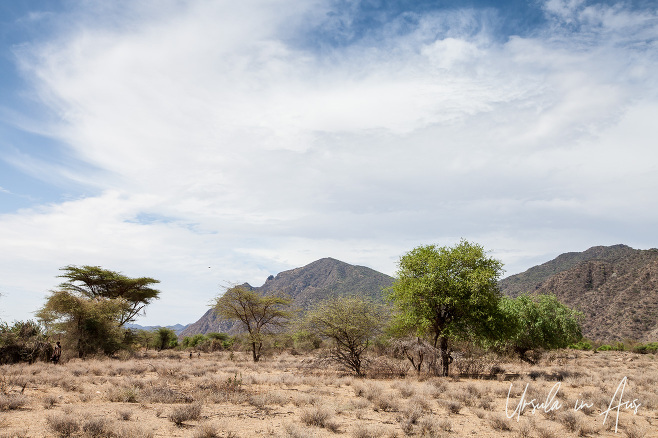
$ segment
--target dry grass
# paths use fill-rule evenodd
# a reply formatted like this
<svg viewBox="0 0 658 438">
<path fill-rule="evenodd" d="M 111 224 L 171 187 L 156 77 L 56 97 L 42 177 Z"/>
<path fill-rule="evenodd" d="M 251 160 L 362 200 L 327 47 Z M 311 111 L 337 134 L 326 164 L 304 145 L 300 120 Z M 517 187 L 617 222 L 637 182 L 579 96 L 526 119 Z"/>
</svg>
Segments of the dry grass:
<svg viewBox="0 0 658 438">
<path fill-rule="evenodd" d="M 457 436 L 539 438 L 578 437 L 656 437 L 654 419 L 658 414 L 658 360 L 653 356 L 619 352 L 593 353 L 565 351 L 552 353 L 551 358 L 534 367 L 513 361 L 499 365 L 509 372 L 521 375 L 514 381 L 435 377 L 410 373 L 405 378 L 359 379 L 345 375 L 335 368 L 306 365 L 314 362 L 310 356 L 278 354 L 255 364 L 241 352 L 210 354 L 191 359 L 178 352 L 156 353 L 119 360 L 98 359 L 70 361 L 61 365 L 43 364 L 0 366 L 0 438 L 56 436 L 97 437 L 245 437 L 262 436 L 276 438 L 349 436 L 358 438 L 445 437 Z M 606 409 L 619 382 L 626 375 L 629 381 L 623 399 L 636 398 L 642 405 L 636 415 L 627 410 L 620 413 L 618 434 L 614 430 L 614 417 L 610 417 L 603 427 L 600 412 Z M 539 407 L 533 414 L 530 406 L 517 418 L 505 417 L 506 403 L 511 411 L 515 408 L 527 383 L 526 401 L 544 402 L 557 378 L 562 379 L 557 398 L 563 407 L 548 412 Z M 576 400 L 594 404 L 574 412 Z"/>
</svg>

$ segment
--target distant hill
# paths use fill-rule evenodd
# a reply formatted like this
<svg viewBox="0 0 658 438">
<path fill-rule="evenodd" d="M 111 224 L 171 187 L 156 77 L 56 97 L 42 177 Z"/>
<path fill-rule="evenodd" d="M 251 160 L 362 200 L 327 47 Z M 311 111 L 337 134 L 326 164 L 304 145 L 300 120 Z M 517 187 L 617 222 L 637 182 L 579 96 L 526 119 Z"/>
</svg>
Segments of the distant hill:
<svg viewBox="0 0 658 438">
<path fill-rule="evenodd" d="M 537 266 L 531 268 L 522 273 L 510 276 L 500 281 L 499 285 L 504 294 L 513 297 L 515 297 L 522 293 L 537 291 L 547 279 L 554 275 L 570 269 L 581 263 L 592 260 L 599 260 L 613 262 L 635 254 L 637 250 L 625 245 L 620 244 L 611 246 L 596 246 L 582 252 L 570 252 L 562 254 L 552 260 Z"/>
<path fill-rule="evenodd" d="M 517 297 L 522 292 L 541 293 L 553 293 L 564 303 L 583 312 L 585 316 L 583 327 L 584 335 L 590 339 L 608 342 L 619 341 L 626 339 L 642 341 L 658 341 L 658 249 L 637 250 L 624 245 L 598 246 L 579 253 L 565 253 L 548 262 L 502 280 L 499 284 L 504 294 Z"/>
<path fill-rule="evenodd" d="M 162 326 L 142 326 L 138 324 L 126 324 L 126 328 L 137 330 L 145 330 L 149 331 L 156 330 Z M 166 328 L 168 328 L 174 331 L 177 335 L 187 327 L 187 325 L 177 324 L 170 326 L 166 326 Z"/>
<path fill-rule="evenodd" d="M 245 282 L 243 286 L 262 294 L 283 293 L 289 296 L 293 301 L 293 307 L 303 310 L 307 310 L 325 299 L 336 296 L 359 294 L 377 301 L 383 301 L 382 290 L 389 287 L 393 284 L 394 278 L 366 267 L 351 265 L 332 258 L 323 258 L 303 267 L 292 269 L 269 277 L 261 287 L 254 287 Z M 209 309 L 198 321 L 186 327 L 179 335 L 180 337 L 189 336 L 200 333 L 219 332 L 235 333 L 238 329 L 232 321 L 223 321 L 216 316 L 213 309 Z"/>
</svg>

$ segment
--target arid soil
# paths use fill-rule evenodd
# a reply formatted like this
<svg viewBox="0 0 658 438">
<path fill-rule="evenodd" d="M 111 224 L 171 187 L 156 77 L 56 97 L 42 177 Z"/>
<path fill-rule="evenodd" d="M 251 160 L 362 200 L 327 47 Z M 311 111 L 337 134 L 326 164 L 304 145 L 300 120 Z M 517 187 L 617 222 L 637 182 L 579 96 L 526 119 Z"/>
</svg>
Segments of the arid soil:
<svg viewBox="0 0 658 438">
<path fill-rule="evenodd" d="M 539 365 L 533 366 L 510 360 L 498 365 L 507 372 L 491 380 L 454 376 L 444 378 L 412 373 L 395 379 L 356 378 L 340 371 L 338 367 L 315 362 L 313 357 L 280 353 L 253 364 L 247 354 L 225 352 L 189 357 L 187 352 L 146 353 L 125 360 L 111 359 L 69 360 L 57 365 L 45 363 L 0 366 L 0 437 L 40 437 L 63 436 L 100 437 L 356 437 L 536 437 L 540 438 L 588 436 L 599 437 L 658 437 L 658 356 L 620 352 L 586 352 L 566 350 L 546 353 Z"/>
</svg>

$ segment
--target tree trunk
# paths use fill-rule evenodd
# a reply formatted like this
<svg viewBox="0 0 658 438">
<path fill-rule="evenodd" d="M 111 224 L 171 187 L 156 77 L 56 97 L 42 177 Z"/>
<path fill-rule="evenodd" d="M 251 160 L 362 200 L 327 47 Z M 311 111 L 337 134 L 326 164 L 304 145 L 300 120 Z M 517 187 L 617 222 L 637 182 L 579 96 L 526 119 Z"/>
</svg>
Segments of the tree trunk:
<svg viewBox="0 0 658 438">
<path fill-rule="evenodd" d="M 257 344 L 256 342 L 252 342 L 252 350 L 253 360 L 254 362 L 258 362 L 259 361 L 260 353 L 260 348 L 262 345 L 262 343 L 258 345 Z"/>
<path fill-rule="evenodd" d="M 440 339 L 440 351 L 442 362 L 442 376 L 447 377 L 449 374 L 449 361 L 450 357 L 448 351 L 448 338 L 443 335 Z"/>
</svg>

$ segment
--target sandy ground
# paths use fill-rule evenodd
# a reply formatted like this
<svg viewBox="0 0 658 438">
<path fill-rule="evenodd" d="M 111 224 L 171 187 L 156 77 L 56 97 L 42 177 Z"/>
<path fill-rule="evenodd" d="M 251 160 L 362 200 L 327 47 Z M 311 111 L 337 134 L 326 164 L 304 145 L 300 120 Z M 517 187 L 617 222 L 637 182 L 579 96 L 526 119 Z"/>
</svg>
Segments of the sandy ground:
<svg viewBox="0 0 658 438">
<path fill-rule="evenodd" d="M 534 437 L 545 438 L 570 436 L 619 437 L 658 437 L 658 357 L 621 352 L 590 352 L 563 351 L 547 354 L 540 365 L 532 366 L 513 361 L 501 365 L 508 374 L 519 374 L 512 380 L 488 380 L 458 377 L 443 378 L 411 373 L 404 378 L 387 379 L 355 378 L 328 364 L 315 365 L 312 356 L 294 356 L 284 352 L 257 363 L 250 362 L 248 354 L 220 352 L 190 359 L 186 353 L 147 354 L 142 357 L 125 360 L 108 359 L 70 360 L 58 365 L 43 364 L 0 366 L 0 437 L 94 436 L 99 437 L 314 437 L 349 436 L 358 438 L 377 437 Z"/>
</svg>

